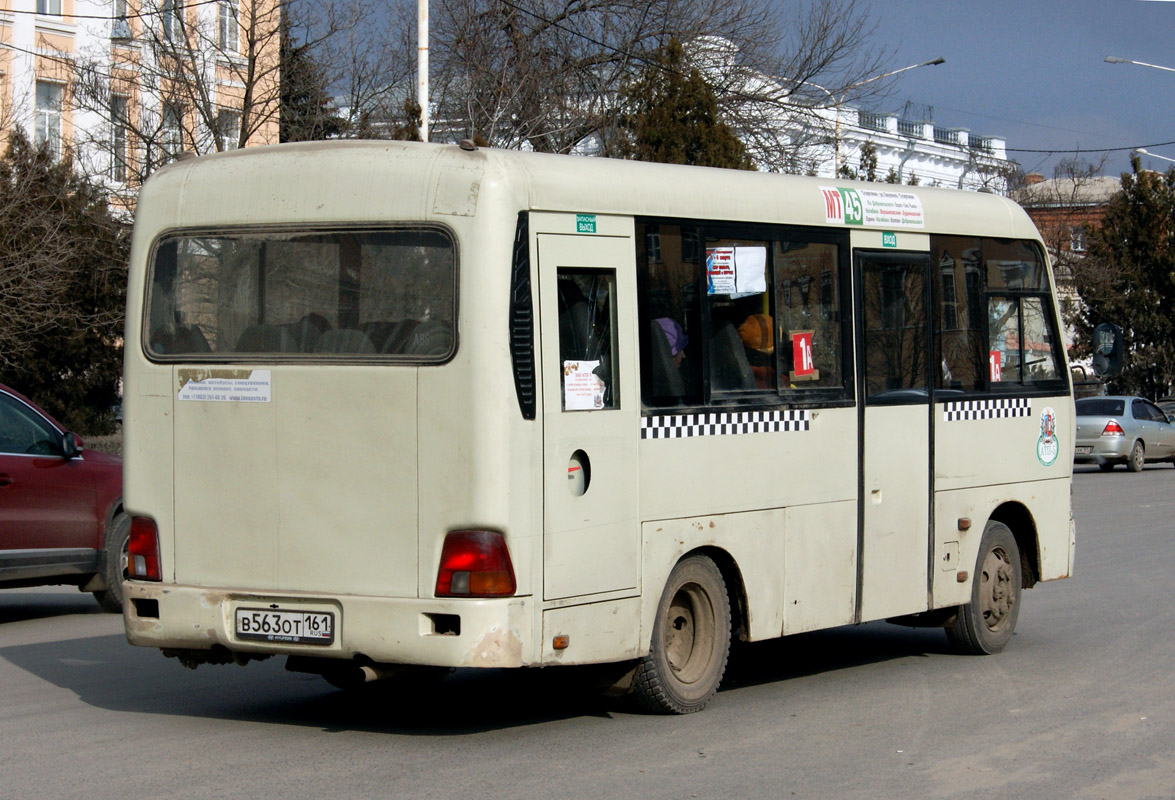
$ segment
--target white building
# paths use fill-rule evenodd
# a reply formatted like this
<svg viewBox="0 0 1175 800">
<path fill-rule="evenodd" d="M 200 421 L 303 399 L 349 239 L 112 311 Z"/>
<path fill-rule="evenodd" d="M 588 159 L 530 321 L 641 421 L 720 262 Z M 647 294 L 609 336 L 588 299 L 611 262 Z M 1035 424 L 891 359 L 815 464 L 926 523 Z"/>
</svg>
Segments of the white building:
<svg viewBox="0 0 1175 800">
<path fill-rule="evenodd" d="M 824 147 L 825 157 L 817 166 L 816 174 L 830 177 L 836 174 L 838 164 L 861 173 L 862 148 L 868 144 L 875 148 L 877 161 L 876 174 L 880 181 L 891 175 L 900 183 L 908 183 L 915 179 L 921 185 L 973 190 L 987 188 L 1002 194 L 1007 191 L 1007 176 L 1013 165 L 1006 157 L 1005 140 L 997 137 L 976 135 L 965 129 L 947 127 L 929 122 L 904 119 L 900 114 L 880 114 L 849 107 L 820 111 L 833 130 L 832 142 Z"/>
</svg>

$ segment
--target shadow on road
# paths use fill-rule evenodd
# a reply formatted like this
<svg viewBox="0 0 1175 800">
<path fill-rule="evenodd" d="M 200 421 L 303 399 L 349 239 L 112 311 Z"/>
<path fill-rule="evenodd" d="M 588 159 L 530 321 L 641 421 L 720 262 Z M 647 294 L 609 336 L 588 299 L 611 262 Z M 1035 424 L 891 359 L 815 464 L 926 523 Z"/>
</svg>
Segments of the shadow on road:
<svg viewBox="0 0 1175 800">
<path fill-rule="evenodd" d="M 913 629 L 877 622 L 858 626 L 843 627 L 735 646 L 723 686 L 723 691 L 735 690 L 739 687 L 758 685 L 862 666 L 896 659 L 952 653 L 941 628 Z"/>
<path fill-rule="evenodd" d="M 0 625 L 16 622 L 77 614 L 106 614 L 91 594 L 84 594 L 76 590 L 72 593 L 19 590 L 2 590 L 0 594 Z"/>
<path fill-rule="evenodd" d="M 0 648 L 0 658 L 41 679 L 72 692 L 84 703 L 107 710 L 314 727 L 327 731 L 361 731 L 423 736 L 461 735 L 538 724 L 575 717 L 640 714 L 627 700 L 602 695 L 604 683 L 599 668 L 587 667 L 517 670 L 458 670 L 439 683 L 398 684 L 391 680 L 348 693 L 334 689 L 319 677 L 285 672 L 283 656 L 247 666 L 205 666 L 193 671 L 151 649 L 132 648 L 118 635 Z M 947 652 L 941 630 L 911 630 L 878 623 L 735 647 L 722 692 L 878 662 Z"/>
</svg>

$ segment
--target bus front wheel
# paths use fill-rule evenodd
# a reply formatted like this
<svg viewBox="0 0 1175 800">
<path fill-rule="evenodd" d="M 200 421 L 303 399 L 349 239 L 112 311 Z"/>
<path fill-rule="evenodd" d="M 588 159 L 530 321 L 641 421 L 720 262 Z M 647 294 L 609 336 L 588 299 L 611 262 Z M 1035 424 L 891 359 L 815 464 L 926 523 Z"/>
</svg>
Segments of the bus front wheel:
<svg viewBox="0 0 1175 800">
<path fill-rule="evenodd" d="M 972 583 L 971 602 L 959 607 L 953 621 L 945 627 L 948 638 L 956 651 L 967 654 L 991 654 L 1002 651 L 1012 636 L 1018 617 L 1022 583 L 1022 568 L 1019 550 L 1010 529 L 1002 523 L 990 520 L 985 527 L 981 541 Z"/>
<path fill-rule="evenodd" d="M 638 701 L 647 708 L 658 713 L 686 714 L 701 710 L 715 694 L 725 672 L 731 637 L 730 605 L 722 575 L 712 560 L 702 555 L 694 555 L 680 561 L 671 572 L 657 609 L 650 652 L 639 664 L 632 689 Z"/>
</svg>

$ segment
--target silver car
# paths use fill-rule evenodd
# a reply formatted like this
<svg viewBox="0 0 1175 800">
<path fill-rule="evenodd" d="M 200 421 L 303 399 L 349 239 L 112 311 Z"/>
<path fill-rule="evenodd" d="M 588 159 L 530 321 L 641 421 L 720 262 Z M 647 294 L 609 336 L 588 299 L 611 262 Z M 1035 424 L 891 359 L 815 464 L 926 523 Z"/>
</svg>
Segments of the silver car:
<svg viewBox="0 0 1175 800">
<path fill-rule="evenodd" d="M 1076 401 L 1076 438 L 1074 456 L 1075 463 L 1097 463 L 1103 471 L 1112 470 L 1116 464 L 1124 463 L 1131 472 L 1139 472 L 1147 462 L 1175 461 L 1175 425 L 1157 405 L 1141 397 L 1119 396 L 1081 398 Z"/>
</svg>

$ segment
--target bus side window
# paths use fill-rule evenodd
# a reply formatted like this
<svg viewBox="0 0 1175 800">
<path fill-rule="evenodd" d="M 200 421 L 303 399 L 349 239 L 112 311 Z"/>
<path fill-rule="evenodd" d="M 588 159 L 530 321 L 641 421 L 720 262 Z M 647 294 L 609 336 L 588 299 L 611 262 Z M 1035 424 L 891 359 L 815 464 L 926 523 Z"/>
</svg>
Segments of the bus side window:
<svg viewBox="0 0 1175 800">
<path fill-rule="evenodd" d="M 1043 256 L 1031 242 L 983 237 L 931 235 L 931 247 L 939 297 L 934 317 L 937 356 L 936 388 L 958 392 L 982 392 L 1061 381 L 1056 350 L 1057 335 Z"/>
<path fill-rule="evenodd" d="M 563 410 L 568 411 L 586 411 L 619 407 L 616 365 L 614 358 L 615 321 L 615 276 L 612 270 L 560 269 L 558 273 L 559 344 Z"/>
<path fill-rule="evenodd" d="M 653 407 L 668 407 L 700 404 L 702 343 L 699 301 L 700 250 L 697 229 L 673 224 L 638 224 L 636 241 L 639 269 L 642 400 L 645 405 Z"/>
</svg>

